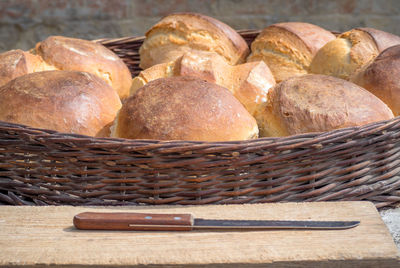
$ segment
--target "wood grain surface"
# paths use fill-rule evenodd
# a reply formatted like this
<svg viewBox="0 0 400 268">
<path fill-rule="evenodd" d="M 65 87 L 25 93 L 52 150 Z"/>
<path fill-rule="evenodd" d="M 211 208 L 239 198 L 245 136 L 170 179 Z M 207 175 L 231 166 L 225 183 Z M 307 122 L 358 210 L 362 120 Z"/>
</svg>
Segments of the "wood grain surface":
<svg viewBox="0 0 400 268">
<path fill-rule="evenodd" d="M 241 205 L 229 205 L 154 207 L 76 207 L 64 206 L 54 207 L 0 206 L 0 265 L 5 266 L 38 267 L 50 265 L 60 267 L 95 267 L 160 266 L 177 267 L 200 266 L 235 267 L 241 266 L 252 267 L 399 267 L 399 253 L 388 231 L 374 205 L 368 202 L 320 202 L 316 203 L 284 203 Z M 356 228 L 345 230 L 314 231 L 304 230 L 224 232 L 191 231 L 187 232 L 115 231 L 88 231 L 75 229 L 72 222 L 74 215 L 85 211 L 106 212 L 186 213 L 191 213 L 198 218 L 227 219 L 294 220 L 360 220 L 361 224 Z"/>
</svg>

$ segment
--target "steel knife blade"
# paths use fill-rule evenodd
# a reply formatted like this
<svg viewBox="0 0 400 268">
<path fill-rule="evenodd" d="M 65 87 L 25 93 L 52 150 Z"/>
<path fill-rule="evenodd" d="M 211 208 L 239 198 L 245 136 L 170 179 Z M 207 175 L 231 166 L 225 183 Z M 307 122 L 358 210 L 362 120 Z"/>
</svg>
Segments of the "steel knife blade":
<svg viewBox="0 0 400 268">
<path fill-rule="evenodd" d="M 299 221 L 277 220 L 227 220 L 194 218 L 192 214 L 188 213 L 184 214 L 165 214 L 113 212 L 104 213 L 102 212 L 84 212 L 74 216 L 73 221 L 74 226 L 78 229 L 87 230 L 125 230 L 148 231 L 180 231 L 203 230 L 257 230 L 280 229 L 302 229 L 325 230 L 333 230 L 353 228 L 360 224 L 360 221 Z"/>
</svg>

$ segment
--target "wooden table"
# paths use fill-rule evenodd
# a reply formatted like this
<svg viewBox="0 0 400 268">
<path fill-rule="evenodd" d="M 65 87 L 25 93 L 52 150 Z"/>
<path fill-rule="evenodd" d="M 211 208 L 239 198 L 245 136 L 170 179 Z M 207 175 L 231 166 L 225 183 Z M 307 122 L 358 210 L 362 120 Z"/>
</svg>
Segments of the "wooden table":
<svg viewBox="0 0 400 268">
<path fill-rule="evenodd" d="M 49 265 L 67 267 L 120 267 L 149 265 L 149 267 L 163 265 L 183 267 L 198 266 L 236 267 L 240 266 L 255 267 L 400 267 L 398 251 L 386 227 L 373 204 L 368 202 L 337 202 L 323 203 L 287 203 L 240 205 L 181 206 L 133 207 L 23 207 L 0 206 L 0 265 L 6 266 L 39 267 Z M 121 211 L 163 213 L 178 213 L 191 212 L 198 218 L 231 219 L 334 220 L 360 220 L 361 224 L 356 228 L 345 230 L 313 231 L 308 230 L 235 232 L 210 232 L 202 231 L 178 232 L 81 231 L 74 228 L 72 224 L 73 216 L 84 211 Z"/>
</svg>

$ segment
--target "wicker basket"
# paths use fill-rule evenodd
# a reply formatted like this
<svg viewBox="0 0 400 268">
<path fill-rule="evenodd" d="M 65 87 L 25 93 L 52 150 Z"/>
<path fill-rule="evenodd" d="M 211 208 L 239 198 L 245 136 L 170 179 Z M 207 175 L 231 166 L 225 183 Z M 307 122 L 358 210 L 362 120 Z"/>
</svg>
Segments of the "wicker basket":
<svg viewBox="0 0 400 268">
<path fill-rule="evenodd" d="M 400 202 L 400 117 L 360 127 L 349 128 L 323 133 L 311 133 L 281 138 L 265 138 L 247 141 L 227 142 L 209 142 L 103 139 L 31 128 L 19 125 L 0 122 L 0 203 L 18 205 L 140 205 L 180 204 L 184 205 L 223 204 L 298 201 L 371 200 L 379 207 L 392 206 Z M 138 50 L 144 37 L 106 40 L 97 40 L 116 52 L 130 67 L 133 74 L 138 74 Z M 239 31 L 249 43 L 253 40 L 258 31 Z"/>
</svg>

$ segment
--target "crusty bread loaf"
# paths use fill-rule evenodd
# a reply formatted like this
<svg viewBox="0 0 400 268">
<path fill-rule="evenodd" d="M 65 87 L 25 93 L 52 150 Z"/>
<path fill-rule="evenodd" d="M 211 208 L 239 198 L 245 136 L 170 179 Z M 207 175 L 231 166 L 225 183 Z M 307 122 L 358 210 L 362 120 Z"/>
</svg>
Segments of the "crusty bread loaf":
<svg viewBox="0 0 400 268">
<path fill-rule="evenodd" d="M 377 121 L 389 119 L 393 118 L 393 113 L 383 102 L 371 93 L 364 89 L 350 82 L 335 77 L 322 75 L 306 75 L 290 78 L 278 84 L 269 91 L 268 96 L 268 100 L 256 116 L 261 124 L 259 125 L 260 131 L 260 136 L 286 136 L 300 133 L 329 131 L 335 129 L 353 126 L 358 126 Z"/>
<path fill-rule="evenodd" d="M 60 70 L 82 71 L 92 73 L 100 77 L 113 87 L 117 92 L 121 99 L 128 97 L 132 78 L 129 69 L 119 57 L 110 50 L 98 43 L 85 40 L 58 36 L 51 36 L 36 45 L 35 52 L 36 54 L 41 56 L 46 63 L 54 66 Z"/>
<path fill-rule="evenodd" d="M 315 56 L 310 66 L 310 73 L 330 75 L 348 80 L 356 71 L 374 59 L 380 52 L 389 47 L 395 45 L 400 44 L 400 37 L 376 29 L 368 28 L 356 28 L 341 34 L 334 40 L 328 43 L 322 48 L 318 52 Z"/>
<path fill-rule="evenodd" d="M 138 76 L 133 79 L 131 90 L 131 94 L 150 81 L 160 78 L 164 78 L 174 76 L 193 76 L 201 78 L 229 89 L 232 93 L 245 107 L 249 112 L 253 115 L 259 104 L 265 101 L 268 90 L 275 85 L 275 81 L 268 67 L 263 61 L 253 62 L 233 66 L 228 64 L 223 57 L 214 52 L 203 52 L 197 51 L 195 52 L 187 52 L 174 61 L 155 65 L 141 72 Z"/>
<path fill-rule="evenodd" d="M 176 13 L 165 17 L 151 28 L 146 34 L 146 38 L 139 51 L 140 55 L 140 68 L 146 69 L 154 65 L 172 61 L 181 56 L 186 52 L 195 50 L 215 52 L 224 57 L 229 63 L 233 65 L 244 61 L 249 51 L 248 45 L 245 41 L 237 32 L 227 25 L 213 18 L 201 14 L 193 13 Z"/>
<path fill-rule="evenodd" d="M 51 70 L 59 70 L 84 71 L 98 75 L 115 89 L 121 99 L 127 98 L 132 79 L 129 69 L 121 59 L 110 50 L 100 44 L 86 40 L 56 36 L 51 36 L 42 42 L 38 43 L 35 48 L 27 52 L 20 50 L 13 50 L 0 54 L 0 87 L 16 77 L 30 73 Z"/>
<path fill-rule="evenodd" d="M 29 73 L 42 71 L 49 70 L 55 70 L 55 67 L 50 65 L 43 61 L 41 57 L 32 54 L 18 49 L 5 52 L 0 54 L 0 86 L 4 85 L 10 81 L 15 78 Z"/>
<path fill-rule="evenodd" d="M 368 65 L 356 72 L 350 80 L 360 86 L 366 89 L 378 97 L 390 107 L 396 117 L 400 115 L 400 45 L 390 47 L 382 52 Z"/>
<path fill-rule="evenodd" d="M 336 37 L 330 32 L 318 26 L 309 23 L 293 22 L 286 22 L 271 25 L 265 28 L 256 38 L 251 45 L 251 52 L 246 62 L 263 60 L 271 70 L 276 81 L 279 82 L 293 76 L 306 74 L 312 59 L 318 50 L 328 42 Z"/>
<path fill-rule="evenodd" d="M 95 75 L 83 72 L 65 71 L 45 71 L 28 74 L 18 77 L 6 84 L 0 87 L 0 120 L 15 123 L 27 125 L 33 127 L 44 128 L 64 132 L 88 135 L 93 136 L 107 136 L 107 132 L 117 113 L 121 106 L 120 100 L 115 90 L 109 86 L 106 82 Z"/>
<path fill-rule="evenodd" d="M 255 120 L 227 89 L 217 85 L 195 77 L 183 76 L 157 79 L 148 83 L 125 101 L 118 115 L 112 128 L 112 137 L 136 139 L 181 140 L 219 141 L 228 140 L 244 140 L 258 137 L 258 128 Z"/>
</svg>

